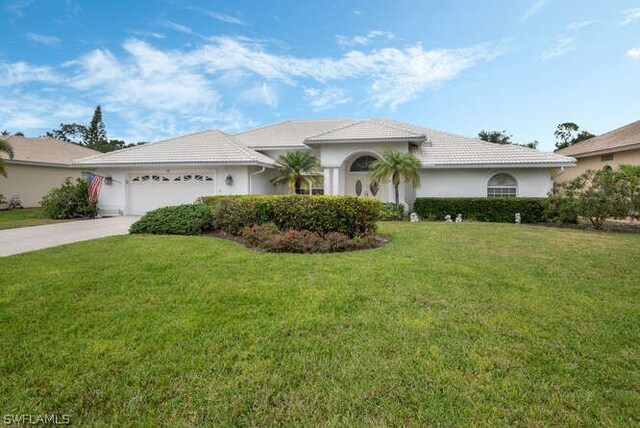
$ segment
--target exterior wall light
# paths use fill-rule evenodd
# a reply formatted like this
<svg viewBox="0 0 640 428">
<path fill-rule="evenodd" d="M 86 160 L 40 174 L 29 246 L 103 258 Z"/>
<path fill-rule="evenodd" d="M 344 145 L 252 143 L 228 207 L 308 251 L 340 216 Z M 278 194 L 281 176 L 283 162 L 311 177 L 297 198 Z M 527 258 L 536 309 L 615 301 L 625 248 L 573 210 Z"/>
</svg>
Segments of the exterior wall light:
<svg viewBox="0 0 640 428">
<path fill-rule="evenodd" d="M 111 176 L 108 176 L 104 178 L 104 184 L 106 185 L 110 185 L 108 186 L 112 185 L 113 180 Z"/>
<path fill-rule="evenodd" d="M 225 179 L 225 183 L 230 186 L 233 184 L 233 179 L 232 175 L 228 175 Z"/>
</svg>

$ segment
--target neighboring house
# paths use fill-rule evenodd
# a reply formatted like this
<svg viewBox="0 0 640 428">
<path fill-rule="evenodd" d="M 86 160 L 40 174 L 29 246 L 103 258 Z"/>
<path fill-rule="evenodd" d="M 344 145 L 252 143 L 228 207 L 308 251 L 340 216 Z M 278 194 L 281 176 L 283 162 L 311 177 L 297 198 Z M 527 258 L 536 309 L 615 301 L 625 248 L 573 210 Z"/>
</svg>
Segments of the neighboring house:
<svg viewBox="0 0 640 428">
<path fill-rule="evenodd" d="M 310 190 L 316 194 L 370 196 L 386 201 L 393 201 L 392 183 L 371 183 L 368 176 L 369 165 L 387 148 L 413 152 L 422 161 L 421 186 L 415 190 L 404 184 L 400 188 L 400 199 L 410 207 L 417 196 L 442 197 L 469 197 L 504 196 L 545 197 L 552 185 L 552 171 L 575 165 L 575 159 L 512 145 L 498 145 L 462 136 L 386 119 L 359 120 L 345 119 L 324 119 L 320 120 L 293 120 L 270 125 L 232 135 L 216 130 L 209 130 L 78 160 L 75 166 L 109 178 L 100 192 L 99 207 L 103 214 L 140 214 L 161 206 L 190 202 L 201 195 L 285 193 L 286 189 L 273 186 L 270 181 L 277 173 L 274 166 L 279 155 L 294 150 L 309 150 L 320 160 L 322 183 Z"/>
<path fill-rule="evenodd" d="M 61 185 L 65 178 L 69 177 L 74 178 L 81 177 L 82 172 L 70 165 L 74 159 L 100 154 L 96 151 L 76 144 L 65 142 L 49 137 L 41 137 L 29 138 L 21 136 L 1 137 L 12 146 L 14 153 L 14 158 L 10 159 L 3 152 L 2 156 L 7 172 L 7 177 L 0 176 L 0 192 L 8 201 L 13 197 L 19 197 L 23 207 L 38 207 L 43 196 L 53 188 Z"/>
<path fill-rule="evenodd" d="M 563 182 L 575 178 L 588 170 L 612 170 L 623 164 L 640 165 L 640 120 L 627 125 L 560 150 L 556 150 L 555 154 L 574 157 L 577 161 L 577 167 L 565 170 L 556 176 L 556 181 Z"/>
</svg>

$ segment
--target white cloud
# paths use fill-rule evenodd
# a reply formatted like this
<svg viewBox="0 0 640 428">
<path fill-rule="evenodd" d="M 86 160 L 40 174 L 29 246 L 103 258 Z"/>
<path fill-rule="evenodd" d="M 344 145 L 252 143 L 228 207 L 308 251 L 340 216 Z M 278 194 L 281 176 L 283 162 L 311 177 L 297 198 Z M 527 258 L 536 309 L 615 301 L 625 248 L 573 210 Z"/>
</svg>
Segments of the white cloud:
<svg viewBox="0 0 640 428">
<path fill-rule="evenodd" d="M 8 85 L 6 93 L 20 88 L 22 82 L 39 81 L 42 86 L 51 81 L 57 84 L 37 92 L 43 98 L 51 91 L 50 99 L 62 105 L 73 99 L 73 104 L 102 105 L 105 111 L 120 117 L 123 124 L 121 129 L 114 128 L 110 133 L 133 141 L 148 140 L 204 127 L 218 127 L 232 131 L 252 124 L 237 108 L 229 108 L 223 96 L 231 88 L 238 88 L 239 100 L 263 103 L 274 108 L 280 104 L 275 88 L 277 83 L 288 85 L 316 111 L 354 101 L 349 94 L 353 87 L 364 94 L 363 101 L 378 108 L 387 107 L 392 109 L 416 97 L 432 85 L 452 79 L 482 61 L 489 61 L 502 53 L 499 46 L 481 45 L 460 49 L 425 50 L 421 44 L 402 47 L 367 50 L 352 50 L 335 57 L 305 57 L 275 52 L 262 42 L 244 38 L 216 37 L 194 49 L 161 49 L 138 39 L 126 40 L 123 45 L 124 54 L 117 54 L 105 49 L 93 50 L 55 69 L 31 66 L 25 63 L 0 64 L 1 83 Z M 52 121 L 49 113 L 28 102 L 19 106 L 34 116 L 11 123 L 47 123 L 47 129 L 57 125 L 57 119 Z M 82 114 L 69 121 L 86 121 L 91 116 Z M 247 88 L 247 83 L 257 79 L 262 83 Z"/>
<path fill-rule="evenodd" d="M 33 2 L 33 0 L 9 0 L 5 5 L 5 9 L 14 15 L 18 19 L 22 19 L 25 15 L 25 11 Z"/>
<path fill-rule="evenodd" d="M 161 23 L 163 26 L 169 29 L 186 34 L 191 35 L 197 35 L 190 27 L 168 20 L 163 20 Z"/>
<path fill-rule="evenodd" d="M 636 47 L 629 49 L 627 52 L 627 56 L 634 59 L 640 59 L 640 47 Z"/>
<path fill-rule="evenodd" d="M 353 11 L 354 15 L 359 16 L 360 16 L 364 13 L 363 12 L 359 10 L 355 10 Z"/>
<path fill-rule="evenodd" d="M 16 92 L 6 97 L 4 93 L 0 95 L 0 115 L 2 128 L 25 132 L 32 129 L 56 127 L 59 123 L 76 121 L 80 117 L 90 117 L 94 108 L 65 98 L 61 99 L 51 99 L 38 95 L 20 92 Z"/>
<path fill-rule="evenodd" d="M 44 35 L 30 32 L 25 34 L 25 38 L 33 42 L 39 43 L 51 46 L 55 46 L 60 44 L 62 41 L 59 37 Z"/>
<path fill-rule="evenodd" d="M 48 67 L 37 66 L 33 66 L 21 61 L 14 63 L 0 63 L 0 75 L 3 77 L 0 80 L 0 86 L 6 86 L 19 84 L 27 82 L 56 82 L 58 79 L 57 75 Z"/>
<path fill-rule="evenodd" d="M 254 86 L 242 92 L 242 98 L 250 102 L 264 104 L 272 108 L 276 108 L 278 105 L 278 98 L 276 93 L 272 86 L 266 83 Z"/>
<path fill-rule="evenodd" d="M 622 14 L 623 12 L 624 17 L 622 21 L 620 21 L 620 25 L 624 26 L 629 24 L 636 20 L 640 19 L 640 7 L 638 8 L 628 9 L 623 11 Z"/>
<path fill-rule="evenodd" d="M 574 31 L 576 31 L 589 26 L 594 22 L 590 21 L 583 21 L 581 22 L 574 22 L 567 25 L 567 30 Z"/>
<path fill-rule="evenodd" d="M 542 55 L 542 59 L 544 61 L 558 57 L 572 50 L 573 50 L 575 39 L 575 37 L 559 37 L 555 46 L 552 48 L 543 52 Z"/>
<path fill-rule="evenodd" d="M 208 16 L 219 21 L 232 24 L 244 26 L 247 24 L 240 19 L 233 16 L 222 13 L 207 10 L 200 8 L 195 8 L 193 9 Z"/>
<path fill-rule="evenodd" d="M 520 19 L 521 23 L 527 20 L 537 13 L 544 5 L 546 2 L 546 0 L 535 0 L 525 12 Z"/>
<path fill-rule="evenodd" d="M 372 30 L 367 35 L 353 36 L 352 37 L 341 35 L 335 35 L 338 44 L 342 46 L 365 46 L 370 44 L 376 39 L 392 40 L 395 38 L 395 34 L 386 31 Z"/>
<path fill-rule="evenodd" d="M 352 97 L 348 96 L 347 91 L 341 88 L 335 87 L 329 87 L 327 88 L 305 88 L 304 91 L 305 97 L 314 111 L 319 111 L 329 109 L 338 105 L 346 104 L 352 101 Z"/>
<path fill-rule="evenodd" d="M 164 39 L 166 36 L 162 33 L 149 31 L 145 31 L 131 30 L 129 33 L 139 37 L 149 37 L 157 39 Z"/>
</svg>

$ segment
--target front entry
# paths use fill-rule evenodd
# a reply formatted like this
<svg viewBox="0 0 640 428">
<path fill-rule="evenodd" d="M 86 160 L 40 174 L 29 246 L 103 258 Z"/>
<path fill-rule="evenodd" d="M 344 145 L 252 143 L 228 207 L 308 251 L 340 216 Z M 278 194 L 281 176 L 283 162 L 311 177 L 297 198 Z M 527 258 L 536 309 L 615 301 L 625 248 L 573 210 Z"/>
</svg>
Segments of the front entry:
<svg viewBox="0 0 640 428">
<path fill-rule="evenodd" d="M 346 194 L 350 196 L 356 196 L 376 198 L 383 201 L 387 201 L 387 184 L 371 180 L 369 176 L 370 164 L 378 159 L 369 155 L 365 155 L 357 158 L 353 161 L 349 167 L 346 179 Z"/>
</svg>

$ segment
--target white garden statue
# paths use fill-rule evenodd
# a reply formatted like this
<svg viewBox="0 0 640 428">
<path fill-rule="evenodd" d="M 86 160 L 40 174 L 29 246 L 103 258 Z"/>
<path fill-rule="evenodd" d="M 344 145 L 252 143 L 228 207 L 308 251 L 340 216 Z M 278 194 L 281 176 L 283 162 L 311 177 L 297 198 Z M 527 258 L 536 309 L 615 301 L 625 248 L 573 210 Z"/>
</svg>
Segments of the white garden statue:
<svg viewBox="0 0 640 428">
<path fill-rule="evenodd" d="M 452 222 L 452 220 L 451 215 L 446 215 L 444 219 L 445 219 L 446 222 Z"/>
<path fill-rule="evenodd" d="M 458 223 L 462 223 L 463 219 L 462 220 L 462 215 L 460 214 L 459 213 L 456 217 L 455 222 Z"/>
<path fill-rule="evenodd" d="M 411 212 L 410 215 L 410 222 L 418 222 L 419 219 L 417 213 L 415 212 Z"/>
<path fill-rule="evenodd" d="M 521 224 L 521 215 L 520 213 L 516 213 L 515 216 L 515 223 L 517 224 Z"/>
</svg>

